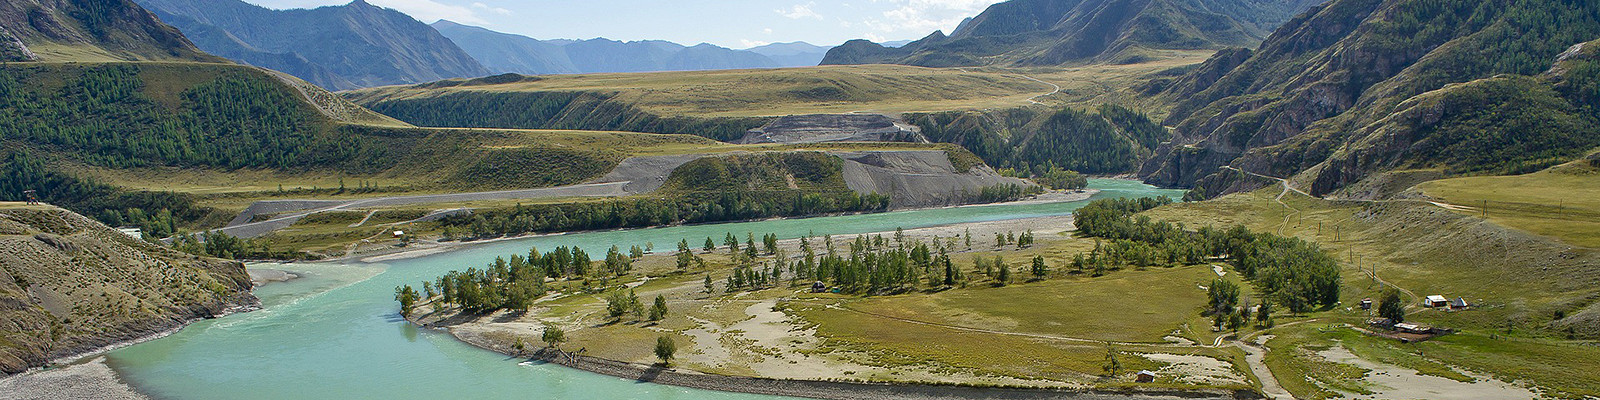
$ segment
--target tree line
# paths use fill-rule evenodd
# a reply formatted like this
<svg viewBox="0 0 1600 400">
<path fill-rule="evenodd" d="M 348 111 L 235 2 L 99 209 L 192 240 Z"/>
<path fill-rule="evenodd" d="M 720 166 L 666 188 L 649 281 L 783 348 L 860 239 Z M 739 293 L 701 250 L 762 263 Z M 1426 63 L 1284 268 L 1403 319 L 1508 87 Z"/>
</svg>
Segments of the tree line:
<svg viewBox="0 0 1600 400">
<path fill-rule="evenodd" d="M 1297 313 L 1308 312 L 1317 307 L 1330 307 L 1339 301 L 1341 278 L 1337 262 L 1316 244 L 1297 238 L 1252 231 L 1242 226 L 1220 229 L 1205 227 L 1192 231 L 1166 221 L 1154 222 L 1147 216 L 1134 216 L 1139 212 L 1170 203 L 1170 199 L 1103 199 L 1092 202 L 1075 213 L 1075 224 L 1083 235 L 1113 240 L 1112 245 L 1105 248 L 1099 247 L 1082 263 L 1093 265 L 1106 264 L 1105 258 L 1142 265 L 1187 264 L 1200 263 L 1211 257 L 1225 257 L 1234 269 L 1260 289 L 1268 299 Z"/>
<path fill-rule="evenodd" d="M 852 192 L 820 193 L 805 193 L 797 191 L 769 192 L 749 192 L 723 191 L 715 193 L 687 193 L 671 198 L 624 199 L 577 203 L 519 205 L 512 208 L 483 210 L 470 215 L 454 216 L 440 220 L 448 239 L 463 238 L 484 238 L 531 233 L 640 227 L 838 213 L 881 212 L 888 209 L 890 199 L 887 195 L 871 194 L 863 195 Z"/>
</svg>

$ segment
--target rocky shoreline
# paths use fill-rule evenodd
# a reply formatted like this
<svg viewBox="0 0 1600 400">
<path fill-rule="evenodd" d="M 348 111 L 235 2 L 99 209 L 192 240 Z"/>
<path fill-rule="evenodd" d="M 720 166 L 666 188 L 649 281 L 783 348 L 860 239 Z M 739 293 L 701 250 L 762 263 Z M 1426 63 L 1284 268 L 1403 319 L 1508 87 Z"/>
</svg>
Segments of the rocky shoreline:
<svg viewBox="0 0 1600 400">
<path fill-rule="evenodd" d="M 119 349 L 167 337 L 200 320 L 218 318 L 236 313 L 249 312 L 259 308 L 259 300 L 247 292 L 233 298 L 220 312 L 206 316 L 179 321 L 171 326 L 133 338 L 114 342 L 109 344 L 55 358 L 47 366 L 34 368 L 24 372 L 0 378 L 0 400 L 23 399 L 82 399 L 105 400 L 142 400 L 151 399 L 122 380 L 120 376 L 105 363 L 104 354 Z"/>
</svg>

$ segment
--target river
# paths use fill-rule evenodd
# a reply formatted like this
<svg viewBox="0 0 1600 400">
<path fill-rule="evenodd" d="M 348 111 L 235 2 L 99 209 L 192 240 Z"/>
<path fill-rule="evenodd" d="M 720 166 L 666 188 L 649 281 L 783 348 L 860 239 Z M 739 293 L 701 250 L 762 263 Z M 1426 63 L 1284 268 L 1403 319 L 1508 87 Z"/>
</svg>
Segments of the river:
<svg viewBox="0 0 1600 400">
<path fill-rule="evenodd" d="M 410 398 L 709 399 L 761 399 L 774 397 L 697 390 L 625 380 L 551 365 L 531 364 L 466 345 L 447 334 L 418 329 L 398 316 L 392 290 L 399 284 L 417 284 L 451 270 L 482 266 L 497 256 L 526 253 L 531 245 L 547 251 L 558 246 L 580 246 L 591 254 L 603 254 L 612 244 L 624 248 L 653 242 L 657 249 L 672 249 L 681 238 L 696 244 L 708 237 L 721 238 L 727 232 L 775 233 L 785 239 L 810 234 L 848 235 L 960 223 L 1067 215 L 1088 201 L 977 206 L 856 215 L 554 235 L 481 244 L 444 253 L 383 263 L 257 265 L 296 272 L 304 278 L 264 286 L 256 291 L 263 304 L 262 310 L 198 322 L 171 336 L 111 352 L 106 359 L 124 380 L 146 394 L 163 399 L 385 399 Z M 1181 196 L 1181 191 L 1158 189 L 1128 180 L 1094 179 L 1089 187 L 1101 190 L 1095 197 Z"/>
</svg>

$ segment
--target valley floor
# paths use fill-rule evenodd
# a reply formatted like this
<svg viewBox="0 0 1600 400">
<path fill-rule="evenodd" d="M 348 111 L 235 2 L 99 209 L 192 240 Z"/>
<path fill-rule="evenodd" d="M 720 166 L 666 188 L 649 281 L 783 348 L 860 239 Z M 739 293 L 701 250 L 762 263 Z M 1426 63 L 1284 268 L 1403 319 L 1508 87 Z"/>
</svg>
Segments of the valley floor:
<svg viewBox="0 0 1600 400">
<path fill-rule="evenodd" d="M 600 295 L 573 291 L 546 296 L 530 312 L 463 315 L 452 309 L 418 308 L 416 323 L 447 330 L 469 343 L 514 355 L 542 347 L 539 338 L 546 322 L 564 328 L 570 341 L 561 350 L 644 366 L 655 361 L 651 349 L 657 336 L 673 337 L 680 349 L 673 368 L 681 372 L 783 379 L 1108 390 L 1199 390 L 1211 393 L 1258 391 L 1272 398 L 1384 398 L 1505 399 L 1596 394 L 1586 363 L 1600 355 L 1588 342 L 1561 339 L 1534 318 L 1553 304 L 1571 304 L 1589 295 L 1587 289 L 1556 287 L 1456 263 L 1471 246 L 1503 246 L 1503 241 L 1544 240 L 1490 225 L 1461 228 L 1474 222 L 1425 202 L 1340 202 L 1317 199 L 1276 187 L 1202 203 L 1177 204 L 1148 212 L 1153 219 L 1183 222 L 1192 227 L 1234 225 L 1317 241 L 1345 262 L 1343 306 L 1301 315 L 1278 312 L 1273 325 L 1218 332 L 1200 312 L 1206 301 L 1206 286 L 1219 277 L 1250 287 L 1223 263 L 1173 267 L 1125 268 L 1097 278 L 1067 270 L 1067 260 L 1096 246 L 1095 239 L 1073 237 L 1070 217 L 975 223 L 905 231 L 906 242 L 949 241 L 955 262 L 975 278 L 970 285 L 947 289 L 913 289 L 903 293 L 869 296 L 811 293 L 802 281 L 763 290 L 725 292 L 727 252 L 699 253 L 714 267 L 678 274 L 669 255 L 647 256 L 635 263 L 638 274 L 623 277 L 642 300 L 665 297 L 671 311 L 663 321 L 608 317 Z M 1476 305 L 1471 310 L 1449 313 L 1412 305 L 1409 320 L 1456 329 L 1456 333 L 1413 345 L 1374 335 L 1365 323 L 1369 312 L 1352 306 L 1364 297 L 1374 297 L 1386 285 L 1415 297 L 1438 293 L 1469 298 Z M 1033 256 L 1043 256 L 1054 269 L 1048 279 L 1000 286 L 970 268 L 978 257 L 1003 256 L 1020 276 Z M 995 247 L 994 233 L 1031 231 L 1040 242 L 1027 248 Z M 1463 247 L 1448 239 L 1395 230 L 1395 222 L 1422 231 L 1477 237 L 1483 243 Z M 1155 371 L 1156 383 L 1134 383 L 1133 371 Z M 799 254 L 797 241 L 784 241 L 788 254 Z M 708 292 L 702 282 L 708 274 L 716 287 Z M 974 244 L 966 246 L 963 235 L 970 231 Z M 1513 258 L 1507 270 L 1525 267 Z"/>
</svg>

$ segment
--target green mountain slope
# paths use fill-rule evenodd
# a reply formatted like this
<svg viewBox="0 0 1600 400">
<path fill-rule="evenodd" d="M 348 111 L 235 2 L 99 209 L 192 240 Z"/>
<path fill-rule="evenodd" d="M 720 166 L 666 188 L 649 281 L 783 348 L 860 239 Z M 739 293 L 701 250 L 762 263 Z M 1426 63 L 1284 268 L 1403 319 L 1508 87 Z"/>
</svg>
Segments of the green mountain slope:
<svg viewBox="0 0 1600 400">
<path fill-rule="evenodd" d="M 1492 6 L 1466 1 L 1374 0 L 1338 0 L 1322 6 L 1286 24 L 1241 63 L 1238 52 L 1225 53 L 1230 60 L 1214 60 L 1166 89 L 1162 96 L 1177 102 L 1166 123 L 1177 126 L 1178 137 L 1142 168 L 1141 174 L 1158 185 L 1201 186 L 1210 194 L 1246 189 L 1263 184 L 1218 167 L 1226 165 L 1256 173 L 1297 179 L 1319 194 L 1339 189 L 1378 171 L 1402 168 L 1437 168 L 1453 173 L 1530 171 L 1580 155 L 1600 143 L 1594 132 L 1594 100 L 1573 88 L 1571 82 L 1591 79 L 1587 61 L 1580 57 L 1567 60 L 1578 65 L 1533 78 L 1500 75 L 1541 75 L 1572 45 L 1600 37 L 1600 3 L 1568 1 L 1510 1 Z"/>
<path fill-rule="evenodd" d="M 50 361 L 179 327 L 190 320 L 216 316 L 234 306 L 251 304 L 256 301 L 248 292 L 252 285 L 242 263 L 194 256 L 135 239 L 91 219 L 56 207 L 0 203 L 0 322 L 0 375 L 18 373 Z"/>
<path fill-rule="evenodd" d="M 1314 4 L 1316 0 L 1273 1 L 1249 0 L 1011 0 L 991 6 L 979 15 L 963 23 L 951 36 L 938 32 L 895 49 L 862 40 L 851 41 L 830 51 L 822 64 L 853 64 L 886 63 L 937 67 L 991 65 L 1037 66 L 1089 61 L 1128 63 L 1149 59 L 1153 50 L 1174 49 L 1212 49 L 1256 44 L 1279 24 Z"/>
<path fill-rule="evenodd" d="M 205 51 L 237 61 L 285 72 L 334 90 L 429 81 L 451 78 L 489 75 L 490 71 L 434 29 L 402 13 L 358 0 L 347 5 L 304 9 L 274 10 L 235 0 L 139 0 L 140 4 L 182 31 Z"/>
<path fill-rule="evenodd" d="M 0 61 L 121 61 L 154 60 L 221 61 L 200 51 L 175 29 L 160 22 L 155 16 L 127 0 L 11 0 L 0 3 Z"/>
</svg>

